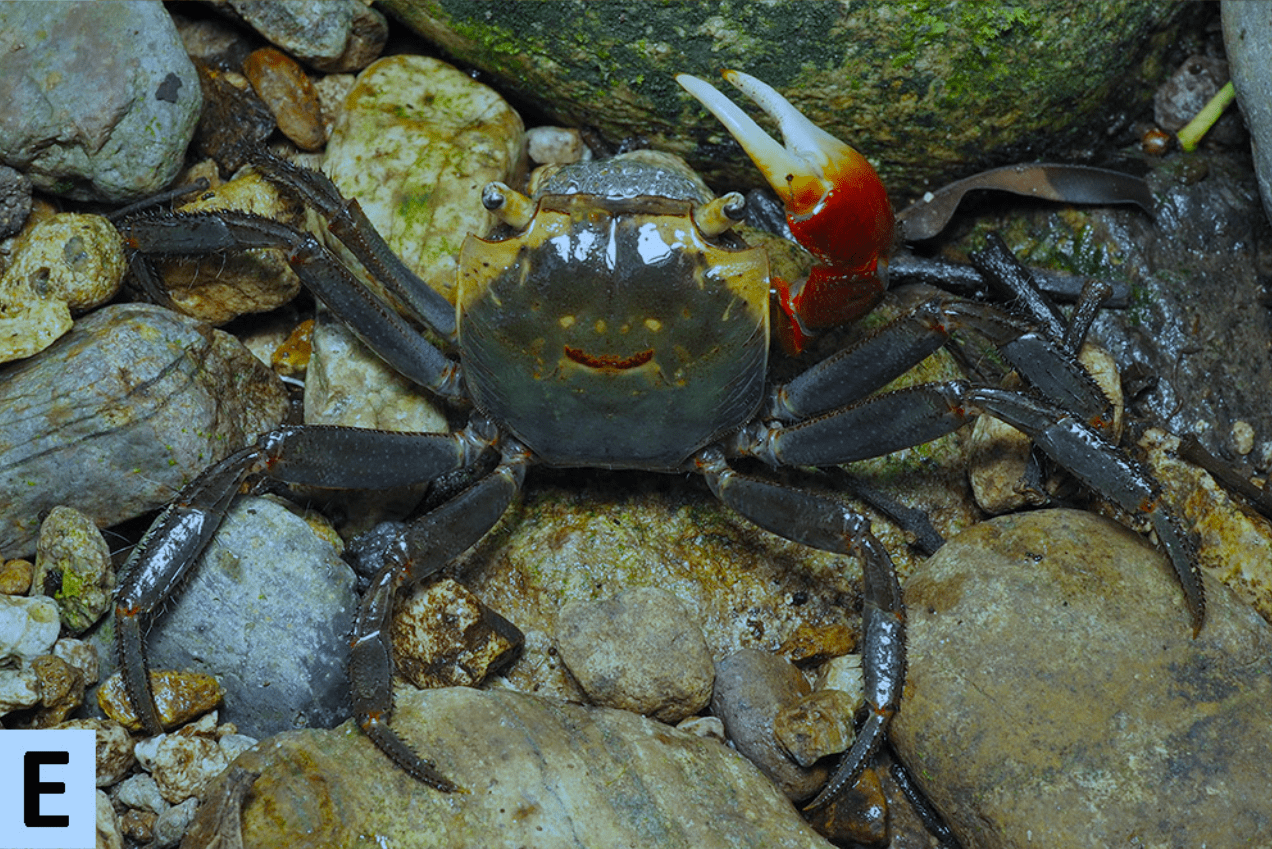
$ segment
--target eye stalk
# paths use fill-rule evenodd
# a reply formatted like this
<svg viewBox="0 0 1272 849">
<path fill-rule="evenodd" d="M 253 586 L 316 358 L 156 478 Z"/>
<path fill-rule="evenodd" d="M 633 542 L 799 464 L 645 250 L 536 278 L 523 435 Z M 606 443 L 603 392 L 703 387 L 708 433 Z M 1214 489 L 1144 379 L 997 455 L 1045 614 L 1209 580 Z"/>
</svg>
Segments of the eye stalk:
<svg viewBox="0 0 1272 849">
<path fill-rule="evenodd" d="M 724 71 L 724 78 L 749 97 L 776 122 L 786 145 L 775 141 L 735 104 L 707 82 L 689 75 L 677 75 L 677 81 L 718 119 L 745 150 L 786 206 L 788 220 L 798 241 L 820 261 L 807 280 L 788 285 L 785 281 L 774 280 L 774 297 L 790 321 L 790 327 L 779 326 L 779 334 L 788 350 L 799 351 L 811 329 L 828 327 L 858 318 L 875 305 L 886 287 L 887 258 L 893 246 L 895 220 L 886 190 L 874 169 L 856 150 L 815 125 L 772 87 L 750 75 L 736 71 Z"/>
</svg>

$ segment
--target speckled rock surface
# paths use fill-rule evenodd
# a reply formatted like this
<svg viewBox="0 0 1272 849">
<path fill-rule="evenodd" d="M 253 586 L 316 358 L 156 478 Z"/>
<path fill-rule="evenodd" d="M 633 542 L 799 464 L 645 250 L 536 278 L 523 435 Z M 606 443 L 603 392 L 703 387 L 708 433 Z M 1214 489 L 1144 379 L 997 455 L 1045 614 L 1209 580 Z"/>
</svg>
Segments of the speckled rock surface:
<svg viewBox="0 0 1272 849">
<path fill-rule="evenodd" d="M 104 527 L 167 503 L 183 485 L 209 465 L 280 422 L 287 405 L 279 380 L 232 337 L 158 307 L 132 304 L 106 307 L 79 321 L 73 330 L 43 353 L 0 372 L 0 491 L 7 493 L 0 505 L 0 549 L 8 558 L 33 553 L 41 512 L 60 504 L 70 504 Z"/>
<path fill-rule="evenodd" d="M 238 758 L 236 765 L 261 773 L 248 798 L 243 815 L 245 847 L 323 847 L 355 845 L 366 833 L 400 849 L 459 846 L 609 847 L 628 846 L 689 847 L 827 847 L 783 797 L 748 762 L 720 743 L 681 732 L 626 712 L 562 704 L 517 693 L 456 688 L 410 692 L 400 687 L 392 726 L 469 793 L 444 795 L 418 783 L 390 764 L 351 722 L 333 731 L 285 733 Z"/>
<path fill-rule="evenodd" d="M 493 91 L 453 67 L 428 57 L 399 55 L 379 60 L 360 74 L 329 139 L 323 170 L 348 198 L 356 198 L 376 228 L 405 263 L 438 290 L 449 295 L 454 286 L 455 261 L 465 234 L 488 235 L 494 219 L 481 205 L 480 190 L 490 180 L 509 180 L 522 158 L 522 119 Z"/>
<path fill-rule="evenodd" d="M 63 624 L 72 634 L 79 634 L 95 623 L 109 607 L 115 584 L 108 545 L 93 521 L 81 512 L 59 504 L 51 510 L 41 525 L 38 541 L 33 584 L 39 591 L 49 595 L 57 602 Z"/>
<path fill-rule="evenodd" d="M 147 2 L 125 2 L 106 6 L 90 3 L 7 3 L 0 7 L 0 103 L 7 104 L 0 116 L 0 160 L 24 172 L 42 190 L 82 200 L 129 201 L 155 193 L 176 174 L 198 118 L 202 99 L 197 75 L 163 6 Z"/>
<path fill-rule="evenodd" d="M 1272 799 L 1266 791 L 1266 767 L 1272 749 L 1272 628 L 1219 583 L 1207 579 L 1208 617 L 1200 636 L 1193 640 L 1180 590 L 1164 560 L 1142 538 L 1106 520 L 1076 511 L 1045 511 L 995 519 L 952 539 L 905 587 L 909 616 L 909 676 L 902 708 L 892 725 L 892 739 L 919 781 L 969 849 L 1038 846 L 1236 847 L 1258 842 L 1272 816 Z"/>
<path fill-rule="evenodd" d="M 622 4 L 513 5 L 492 16 L 480 6 L 436 0 L 389 0 L 384 8 L 461 60 L 494 75 L 510 91 L 568 124 L 598 127 L 613 144 L 633 136 L 649 140 L 653 147 L 687 155 L 696 166 L 711 161 L 717 177 L 757 184 L 759 176 L 717 125 L 674 84 L 675 73 L 715 76 L 722 67 L 744 70 L 795 96 L 815 122 L 854 145 L 879 166 L 885 185 L 902 196 L 934 187 L 952 169 L 969 169 L 1019 157 L 1011 148 L 1025 144 L 1061 147 L 1124 111 L 1152 98 L 1150 79 L 1160 75 L 1153 34 L 1182 12 L 1175 4 L 1154 2 L 999 4 L 860 3 L 675 4 L 642 6 L 639 15 Z"/>
</svg>

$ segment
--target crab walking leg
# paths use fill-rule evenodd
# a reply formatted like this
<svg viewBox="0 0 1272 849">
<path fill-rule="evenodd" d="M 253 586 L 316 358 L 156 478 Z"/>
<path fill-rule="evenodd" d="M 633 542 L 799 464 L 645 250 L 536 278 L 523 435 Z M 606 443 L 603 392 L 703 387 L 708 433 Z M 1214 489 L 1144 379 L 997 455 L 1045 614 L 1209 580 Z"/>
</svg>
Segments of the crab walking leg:
<svg viewBox="0 0 1272 849">
<path fill-rule="evenodd" d="M 152 615 L 172 596 L 222 523 L 229 505 L 241 486 L 252 477 L 268 477 L 292 483 L 348 488 L 386 487 L 427 481 L 473 462 L 488 442 L 472 429 L 452 434 L 403 433 L 322 426 L 297 426 L 266 433 L 254 446 L 237 451 L 204 472 L 182 490 L 175 502 L 163 511 L 128 558 L 116 598 L 117 638 L 121 673 L 134 711 L 150 735 L 163 732 L 150 684 L 142 630 Z M 346 462 L 347 456 L 360 456 L 360 462 L 350 467 Z"/>
<path fill-rule="evenodd" d="M 947 298 L 932 298 L 914 307 L 855 344 L 818 363 L 788 383 L 775 389 L 769 401 L 769 415 L 787 423 L 824 413 L 867 396 L 917 364 L 948 341 L 953 331 L 974 330 L 994 344 L 1007 361 L 1047 398 L 1060 407 L 1079 411 L 1098 427 L 1113 421 L 1111 403 L 1076 358 L 1056 339 L 990 305 L 966 302 Z"/>
<path fill-rule="evenodd" d="M 345 199 L 331 180 L 320 172 L 298 166 L 276 156 L 261 148 L 252 148 L 248 159 L 269 179 L 296 195 L 324 217 L 330 233 L 338 238 L 370 273 L 434 332 L 452 341 L 456 340 L 456 316 L 454 307 L 443 296 L 422 280 L 399 259 L 367 218 L 357 201 Z"/>
<path fill-rule="evenodd" d="M 373 743 L 409 775 L 443 792 L 454 792 L 460 788 L 437 772 L 433 764 L 417 755 L 403 739 L 391 729 L 393 662 L 388 634 L 395 590 L 418 583 L 480 540 L 492 529 L 521 488 L 527 458 L 522 454 L 509 457 L 491 473 L 406 528 L 385 565 L 377 573 L 360 606 L 352 639 L 349 667 L 355 718 Z"/>
<path fill-rule="evenodd" d="M 845 788 L 853 786 L 883 741 L 889 721 L 898 708 L 905 672 L 905 611 L 895 570 L 887 551 L 871 534 L 869 521 L 832 499 L 739 474 L 728 467 L 719 449 L 706 449 L 694 461 L 715 495 L 726 505 L 759 526 L 782 537 L 829 552 L 859 555 L 863 568 L 863 627 L 865 633 L 862 654 L 867 715 L 863 727 L 827 783 L 807 808 L 823 807 Z"/>
<path fill-rule="evenodd" d="M 376 295 L 358 282 L 314 236 L 254 214 L 226 210 L 183 214 L 162 218 L 139 218 L 121 222 L 118 226 L 128 248 L 146 255 L 177 256 L 246 250 L 253 248 L 277 248 L 285 251 L 288 263 L 314 295 L 320 299 L 389 365 L 416 383 L 446 398 L 460 398 L 460 367 L 423 338 L 421 334 Z"/>
<path fill-rule="evenodd" d="M 730 448 L 738 455 L 753 456 L 773 466 L 827 466 L 880 456 L 933 439 L 953 431 L 980 414 L 989 414 L 1022 431 L 1054 461 L 1092 489 L 1130 512 L 1147 516 L 1182 585 L 1191 616 L 1194 635 L 1200 632 L 1205 612 L 1204 592 L 1193 546 L 1176 519 L 1164 503 L 1152 478 L 1089 424 L 1041 400 L 1010 390 L 970 387 L 964 380 L 915 386 L 869 398 L 862 402 L 794 425 L 763 425 L 741 432 Z"/>
</svg>

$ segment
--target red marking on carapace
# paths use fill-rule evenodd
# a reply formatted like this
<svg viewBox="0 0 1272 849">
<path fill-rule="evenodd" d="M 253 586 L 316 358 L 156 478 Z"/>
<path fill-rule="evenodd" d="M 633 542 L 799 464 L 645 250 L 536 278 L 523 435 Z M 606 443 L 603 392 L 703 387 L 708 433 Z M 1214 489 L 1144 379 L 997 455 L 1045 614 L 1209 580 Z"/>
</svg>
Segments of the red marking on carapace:
<svg viewBox="0 0 1272 849">
<path fill-rule="evenodd" d="M 620 371 L 638 367 L 652 360 L 654 353 L 653 349 L 647 349 L 626 357 L 605 354 L 597 355 L 590 354 L 580 349 L 567 345 L 563 348 L 568 359 L 588 367 L 601 370 Z"/>
</svg>

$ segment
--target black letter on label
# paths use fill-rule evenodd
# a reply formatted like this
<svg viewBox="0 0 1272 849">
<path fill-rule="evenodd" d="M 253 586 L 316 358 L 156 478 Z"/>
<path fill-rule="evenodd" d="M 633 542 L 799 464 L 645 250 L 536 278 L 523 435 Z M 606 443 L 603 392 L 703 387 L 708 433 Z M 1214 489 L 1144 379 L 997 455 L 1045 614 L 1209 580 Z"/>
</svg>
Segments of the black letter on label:
<svg viewBox="0 0 1272 849">
<path fill-rule="evenodd" d="M 24 754 L 24 822 L 27 828 L 44 827 L 53 827 L 64 828 L 69 826 L 69 815 L 40 815 L 40 795 L 62 794 L 66 792 L 65 782 L 43 782 L 39 780 L 39 769 L 42 764 L 69 764 L 69 751 L 29 751 Z"/>
</svg>

